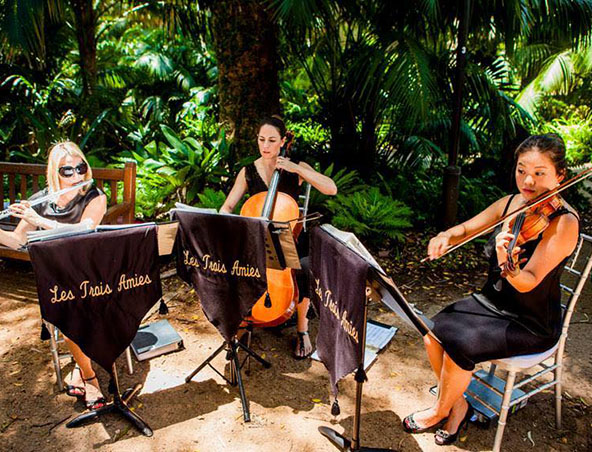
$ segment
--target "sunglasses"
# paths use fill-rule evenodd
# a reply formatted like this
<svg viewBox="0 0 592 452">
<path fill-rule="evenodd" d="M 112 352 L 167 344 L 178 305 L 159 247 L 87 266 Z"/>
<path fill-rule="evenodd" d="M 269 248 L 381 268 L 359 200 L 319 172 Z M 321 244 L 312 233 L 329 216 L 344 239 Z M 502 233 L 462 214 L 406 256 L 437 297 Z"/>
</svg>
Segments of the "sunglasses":
<svg viewBox="0 0 592 452">
<path fill-rule="evenodd" d="M 73 176 L 75 172 L 79 174 L 79 175 L 83 175 L 87 173 L 88 169 L 88 167 L 86 163 L 82 162 L 75 167 L 69 166 L 63 166 L 58 169 L 58 171 L 59 175 L 65 178 L 69 178 Z"/>
</svg>

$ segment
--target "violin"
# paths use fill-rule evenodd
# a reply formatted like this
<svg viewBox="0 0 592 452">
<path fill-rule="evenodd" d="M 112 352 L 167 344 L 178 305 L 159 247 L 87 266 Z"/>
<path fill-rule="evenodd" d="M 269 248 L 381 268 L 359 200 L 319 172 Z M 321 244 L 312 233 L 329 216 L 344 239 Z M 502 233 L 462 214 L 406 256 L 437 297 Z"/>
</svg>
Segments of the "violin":
<svg viewBox="0 0 592 452">
<path fill-rule="evenodd" d="M 514 276 L 518 275 L 520 262 L 518 253 L 514 253 L 515 248 L 529 241 L 536 239 L 541 233 L 547 229 L 550 223 L 550 215 L 563 207 L 563 202 L 561 198 L 557 196 L 553 196 L 519 214 L 511 220 L 509 226 L 514 237 L 508 245 L 507 252 L 507 258 L 502 269 L 502 277 Z"/>
<path fill-rule="evenodd" d="M 266 293 L 256 302 L 251 311 L 251 315 L 245 320 L 255 326 L 262 327 L 270 327 L 280 325 L 289 319 L 295 311 L 298 300 L 298 290 L 293 271 L 289 269 L 280 270 L 266 269 L 268 287 Z M 244 204 L 240 212 L 241 216 L 256 217 L 264 217 L 270 220 L 283 221 L 290 221 L 293 232 L 296 238 L 302 224 L 297 222 L 300 214 L 297 202 L 289 195 L 278 191 L 279 182 L 282 171 L 275 169 L 268 187 L 268 191 L 258 193 L 250 197 Z M 280 156 L 284 157 L 290 149 L 293 137 L 292 132 L 286 132 L 287 139 L 285 144 L 280 151 Z"/>
</svg>

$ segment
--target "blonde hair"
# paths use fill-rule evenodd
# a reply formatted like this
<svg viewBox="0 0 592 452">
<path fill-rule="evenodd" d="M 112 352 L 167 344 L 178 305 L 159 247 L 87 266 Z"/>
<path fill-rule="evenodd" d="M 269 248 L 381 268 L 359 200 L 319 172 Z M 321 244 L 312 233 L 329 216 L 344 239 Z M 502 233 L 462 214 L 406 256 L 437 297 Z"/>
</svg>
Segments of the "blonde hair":
<svg viewBox="0 0 592 452">
<path fill-rule="evenodd" d="M 88 167 L 88 171 L 84 176 L 85 181 L 92 179 L 92 170 L 85 156 L 78 146 L 78 145 L 70 141 L 64 141 L 53 144 L 49 150 L 47 170 L 47 185 L 50 193 L 56 192 L 60 190 L 60 185 L 59 172 L 60 163 L 65 156 L 80 157 L 85 162 Z M 88 185 L 82 189 L 85 193 L 89 188 Z"/>
</svg>

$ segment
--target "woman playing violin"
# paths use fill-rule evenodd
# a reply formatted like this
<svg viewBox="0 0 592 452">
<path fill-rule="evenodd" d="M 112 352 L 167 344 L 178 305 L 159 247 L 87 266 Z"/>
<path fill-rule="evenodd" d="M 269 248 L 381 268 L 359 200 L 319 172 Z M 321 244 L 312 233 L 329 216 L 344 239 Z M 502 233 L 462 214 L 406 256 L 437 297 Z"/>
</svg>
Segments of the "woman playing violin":
<svg viewBox="0 0 592 452">
<path fill-rule="evenodd" d="M 255 162 L 241 169 L 231 190 L 220 212 L 231 213 L 246 192 L 252 195 L 266 191 L 275 169 L 284 170 L 279 183 L 278 190 L 289 195 L 297 201 L 301 184 L 306 181 L 325 195 L 333 195 L 337 194 L 337 188 L 332 179 L 318 172 L 305 162 L 296 162 L 287 157 L 280 157 L 280 149 L 286 142 L 286 127 L 283 121 L 277 116 L 264 119 L 260 124 L 257 139 L 260 156 Z M 307 357 L 312 353 L 312 346 L 308 333 L 308 323 L 307 314 L 310 303 L 308 292 L 307 257 L 301 259 L 302 270 L 297 273 L 297 280 L 300 298 L 297 308 L 297 342 L 294 356 L 299 359 Z"/>
<path fill-rule="evenodd" d="M 560 290 L 559 281 L 564 264 L 577 245 L 579 230 L 578 214 L 561 199 L 561 206 L 548 216 L 549 226 L 534 239 L 514 248 L 508 257 L 508 245 L 514 237 L 508 225 L 503 223 L 493 234 L 488 245 L 490 250 L 488 279 L 481 293 L 469 296 L 447 307 L 435 316 L 433 332 L 441 344 L 428 334 L 424 339 L 429 360 L 438 380 L 438 399 L 433 407 L 408 415 L 403 422 L 404 430 L 413 433 L 423 431 L 433 426 L 442 425 L 435 435 L 435 442 L 440 445 L 449 444 L 455 441 L 461 429 L 466 428 L 473 411 L 463 395 L 470 382 L 475 363 L 519 355 L 543 352 L 552 347 L 559 339 L 561 324 Z M 467 236 L 558 185 L 566 177 L 565 144 L 555 133 L 528 137 L 515 151 L 516 162 L 515 175 L 518 194 L 506 196 L 469 220 L 440 233 L 430 240 L 428 247 L 429 259 L 436 259 L 452 246 Z M 514 261 L 519 260 L 523 265 L 510 272 L 505 271 L 509 257 Z"/>
<path fill-rule="evenodd" d="M 101 222 L 106 210 L 107 200 L 105 195 L 96 188 L 85 187 L 62 194 L 56 200 L 46 202 L 32 207 L 30 202 L 50 193 L 80 184 L 85 181 L 92 179 L 92 171 L 83 153 L 75 143 L 66 141 L 53 145 L 49 152 L 47 171 L 47 188 L 33 195 L 29 201 L 22 201 L 9 206 L 13 216 L 21 220 L 13 231 L 4 231 L 0 229 L 0 244 L 16 249 L 27 243 L 26 232 L 38 229 L 54 229 L 63 224 L 72 224 L 85 223 L 92 229 Z M 84 397 L 87 408 L 95 409 L 104 405 L 105 401 L 90 359 L 86 356 L 74 342 L 65 337 L 66 343 L 76 362 L 76 367 L 66 379 L 66 393 L 74 397 Z"/>
</svg>

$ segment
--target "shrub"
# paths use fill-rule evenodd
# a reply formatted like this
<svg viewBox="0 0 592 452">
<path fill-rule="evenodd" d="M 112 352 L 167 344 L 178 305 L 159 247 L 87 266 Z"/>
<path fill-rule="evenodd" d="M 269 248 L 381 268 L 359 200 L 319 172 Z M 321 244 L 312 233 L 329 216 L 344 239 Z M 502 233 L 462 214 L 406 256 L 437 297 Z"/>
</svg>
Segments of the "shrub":
<svg viewBox="0 0 592 452">
<path fill-rule="evenodd" d="M 337 187 L 339 195 L 348 195 L 364 187 L 360 182 L 357 170 L 349 170 L 345 168 L 335 171 L 333 164 L 330 164 L 325 170 L 316 169 L 322 174 L 331 178 L 335 183 Z M 314 189 L 311 192 L 309 202 L 309 210 L 314 211 L 327 211 L 327 201 L 333 197 L 325 195 Z"/>
<path fill-rule="evenodd" d="M 203 192 L 198 194 L 199 201 L 197 204 L 198 207 L 207 208 L 213 208 L 219 211 L 226 199 L 226 194 L 221 190 L 215 190 L 211 188 L 206 188 Z"/>
<path fill-rule="evenodd" d="M 384 248 L 389 240 L 401 243 L 404 239 L 404 230 L 412 226 L 410 219 L 412 212 L 404 203 L 381 194 L 377 187 L 366 187 L 366 189 L 349 195 L 340 194 L 336 198 L 327 200 L 327 206 L 333 214 L 333 224 L 338 228 L 353 232 L 360 238 L 375 246 Z"/>
</svg>

